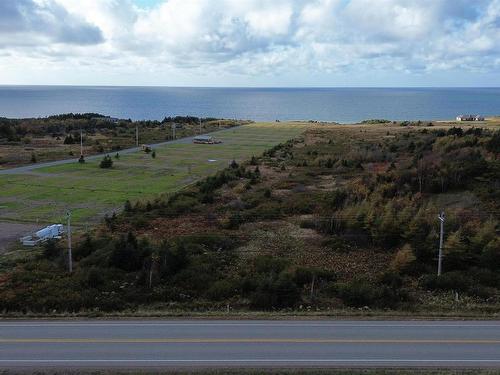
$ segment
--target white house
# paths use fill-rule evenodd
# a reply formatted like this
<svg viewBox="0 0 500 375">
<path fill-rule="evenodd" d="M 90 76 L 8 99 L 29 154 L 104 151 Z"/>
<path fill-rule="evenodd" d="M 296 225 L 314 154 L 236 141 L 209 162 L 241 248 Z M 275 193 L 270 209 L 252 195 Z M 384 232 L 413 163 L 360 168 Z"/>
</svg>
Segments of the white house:
<svg viewBox="0 0 500 375">
<path fill-rule="evenodd" d="M 479 115 L 460 115 L 456 117 L 456 121 L 484 121 L 484 117 Z"/>
</svg>

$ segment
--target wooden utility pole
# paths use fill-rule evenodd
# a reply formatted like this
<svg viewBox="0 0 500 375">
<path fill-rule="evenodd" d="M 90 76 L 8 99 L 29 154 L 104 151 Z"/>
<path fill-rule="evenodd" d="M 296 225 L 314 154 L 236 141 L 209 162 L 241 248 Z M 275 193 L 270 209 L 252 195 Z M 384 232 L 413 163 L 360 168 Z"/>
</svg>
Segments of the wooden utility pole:
<svg viewBox="0 0 500 375">
<path fill-rule="evenodd" d="M 68 209 L 67 214 L 67 226 L 68 246 L 68 263 L 69 273 L 72 273 L 73 266 L 72 265 L 72 248 L 71 229 L 71 213 Z"/>
<path fill-rule="evenodd" d="M 80 128 L 80 157 L 83 158 L 83 135 L 82 128 Z"/>
<path fill-rule="evenodd" d="M 139 134 L 138 125 L 136 125 L 136 147 L 140 146 L 139 145 Z"/>
<path fill-rule="evenodd" d="M 442 211 L 438 217 L 438 218 L 440 222 L 440 240 L 439 244 L 438 265 L 438 271 L 437 275 L 441 277 L 442 269 L 442 264 L 443 250 L 444 230 L 444 226 L 445 218 L 444 211 Z"/>
<path fill-rule="evenodd" d="M 313 273 L 311 285 L 310 291 L 310 295 L 311 303 L 314 297 L 314 290 L 316 278 L 316 274 L 314 273 Z"/>
</svg>

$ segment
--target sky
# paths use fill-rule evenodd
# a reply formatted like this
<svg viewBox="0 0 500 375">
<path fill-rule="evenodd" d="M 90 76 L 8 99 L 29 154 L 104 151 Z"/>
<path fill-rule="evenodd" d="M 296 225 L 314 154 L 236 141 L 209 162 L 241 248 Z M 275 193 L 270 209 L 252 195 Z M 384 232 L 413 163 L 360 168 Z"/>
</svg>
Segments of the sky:
<svg viewBox="0 0 500 375">
<path fill-rule="evenodd" d="M 500 0 L 0 0 L 0 84 L 69 85 L 290 87 L 347 87 L 468 86 L 478 87 L 500 86 Z"/>
</svg>

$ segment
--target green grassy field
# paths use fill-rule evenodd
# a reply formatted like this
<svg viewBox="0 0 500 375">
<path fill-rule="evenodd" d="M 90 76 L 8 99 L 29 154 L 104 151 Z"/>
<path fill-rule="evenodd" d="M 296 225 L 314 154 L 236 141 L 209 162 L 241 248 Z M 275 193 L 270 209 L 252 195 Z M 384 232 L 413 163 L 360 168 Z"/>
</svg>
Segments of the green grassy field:
<svg viewBox="0 0 500 375">
<path fill-rule="evenodd" d="M 114 164 L 112 169 L 99 169 L 99 160 L 88 161 L 84 164 L 75 163 L 37 169 L 28 174 L 0 176 L 0 220 L 35 222 L 61 222 L 65 215 L 66 210 L 71 209 L 73 219 L 78 225 L 97 221 L 104 215 L 121 208 L 127 199 L 132 201 L 174 192 L 185 186 L 226 166 L 233 159 L 240 161 L 261 153 L 274 145 L 299 135 L 307 125 L 299 123 L 257 123 L 217 133 L 217 138 L 224 142 L 216 145 L 197 145 L 190 143 L 173 144 L 156 148 L 156 158 L 142 152 L 122 156 L 118 159 L 113 158 Z"/>
</svg>

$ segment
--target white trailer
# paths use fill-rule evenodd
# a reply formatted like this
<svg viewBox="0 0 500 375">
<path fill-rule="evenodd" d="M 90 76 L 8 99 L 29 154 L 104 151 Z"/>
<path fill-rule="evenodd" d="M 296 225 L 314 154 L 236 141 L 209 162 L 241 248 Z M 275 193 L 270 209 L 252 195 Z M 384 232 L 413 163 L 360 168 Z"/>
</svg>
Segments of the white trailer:
<svg viewBox="0 0 500 375">
<path fill-rule="evenodd" d="M 25 236 L 20 238 L 20 242 L 25 246 L 34 246 L 45 242 L 49 240 L 53 239 L 57 240 L 62 238 L 62 234 L 64 233 L 64 226 L 61 224 L 53 224 L 42 229 L 38 231 L 31 235 Z"/>
</svg>

